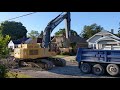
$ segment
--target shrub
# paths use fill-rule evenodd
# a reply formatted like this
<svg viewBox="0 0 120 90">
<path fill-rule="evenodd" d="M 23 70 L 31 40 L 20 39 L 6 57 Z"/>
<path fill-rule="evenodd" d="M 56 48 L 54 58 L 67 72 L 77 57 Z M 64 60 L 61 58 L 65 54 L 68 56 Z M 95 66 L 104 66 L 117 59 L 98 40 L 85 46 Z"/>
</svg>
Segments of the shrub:
<svg viewBox="0 0 120 90">
<path fill-rule="evenodd" d="M 7 76 L 7 72 L 9 71 L 6 66 L 1 64 L 0 67 L 0 78 L 6 78 Z"/>
</svg>

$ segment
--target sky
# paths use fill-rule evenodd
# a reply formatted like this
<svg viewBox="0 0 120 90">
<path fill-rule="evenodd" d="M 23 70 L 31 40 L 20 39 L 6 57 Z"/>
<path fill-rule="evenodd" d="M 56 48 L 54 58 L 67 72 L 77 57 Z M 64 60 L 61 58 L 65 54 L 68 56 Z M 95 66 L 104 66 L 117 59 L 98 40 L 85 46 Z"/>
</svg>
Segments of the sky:
<svg viewBox="0 0 120 90">
<path fill-rule="evenodd" d="M 105 30 L 110 31 L 112 30 L 110 29 L 114 29 L 114 33 L 117 33 L 119 27 L 120 17 L 120 12 L 71 12 L 71 29 L 76 31 L 79 35 L 83 29 L 84 26 L 86 25 L 90 25 L 94 23 L 98 24 L 96 25 L 101 25 Z M 28 31 L 28 33 L 32 30 L 38 31 L 39 33 L 43 30 L 44 30 L 48 23 L 58 15 L 62 12 L 39 12 L 26 16 L 11 20 L 12 21 L 20 22 L 25 26 Z M 0 23 L 6 20 L 19 16 L 24 15 L 32 12 L 0 12 Z M 60 29 L 65 28 L 65 21 L 63 21 L 53 30 L 52 35 L 53 36 L 55 32 L 56 32 Z"/>
</svg>

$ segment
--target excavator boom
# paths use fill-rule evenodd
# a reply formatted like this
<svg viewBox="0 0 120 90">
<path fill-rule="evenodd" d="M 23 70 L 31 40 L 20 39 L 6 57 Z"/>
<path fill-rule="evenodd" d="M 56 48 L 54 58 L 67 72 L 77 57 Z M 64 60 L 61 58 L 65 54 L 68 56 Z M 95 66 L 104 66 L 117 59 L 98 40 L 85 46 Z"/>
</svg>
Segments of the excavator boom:
<svg viewBox="0 0 120 90">
<path fill-rule="evenodd" d="M 66 20 L 66 24 L 67 22 L 66 26 L 66 30 L 67 28 L 66 33 L 68 34 L 65 34 L 69 36 L 69 31 L 71 31 L 67 29 L 70 29 L 70 12 L 66 12 L 64 15 L 62 11 L 62 13 L 57 16 L 57 17 L 50 21 L 45 29 L 43 34 L 43 38 L 42 47 L 47 48 L 49 47 L 51 40 L 51 36 L 50 36 L 55 27 L 57 27 L 65 18 Z M 67 36 L 66 35 L 66 37 L 67 37 Z"/>
</svg>

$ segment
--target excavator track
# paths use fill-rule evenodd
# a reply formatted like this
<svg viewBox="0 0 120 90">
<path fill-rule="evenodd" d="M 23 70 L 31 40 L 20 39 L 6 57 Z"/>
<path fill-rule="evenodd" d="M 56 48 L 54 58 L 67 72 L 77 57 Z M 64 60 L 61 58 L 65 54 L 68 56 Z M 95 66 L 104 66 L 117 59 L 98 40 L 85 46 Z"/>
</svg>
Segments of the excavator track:
<svg viewBox="0 0 120 90">
<path fill-rule="evenodd" d="M 52 58 L 48 59 L 52 62 L 53 62 L 54 65 L 57 66 L 63 67 L 66 66 L 66 61 L 64 59 L 58 58 Z"/>
<path fill-rule="evenodd" d="M 54 66 L 54 65 L 51 61 L 44 59 L 41 60 L 41 61 L 43 65 L 43 69 L 47 70 L 51 70 Z"/>
<path fill-rule="evenodd" d="M 37 63 L 36 67 L 37 65 L 43 69 L 48 70 L 50 70 L 55 66 L 63 67 L 66 66 L 66 61 L 64 59 L 58 58 L 45 58 L 47 59 L 42 59 L 28 60 L 19 60 L 18 66 L 19 65 L 21 67 L 30 66 L 26 63 L 29 62 L 34 62 L 36 65 Z"/>
<path fill-rule="evenodd" d="M 37 59 L 35 60 L 25 60 L 27 61 L 23 60 L 19 60 L 18 64 L 19 66 L 20 67 L 24 67 L 29 65 L 27 63 L 29 62 L 33 62 L 43 69 L 47 70 L 51 70 L 54 66 L 53 62 L 50 61 L 46 59 Z"/>
</svg>

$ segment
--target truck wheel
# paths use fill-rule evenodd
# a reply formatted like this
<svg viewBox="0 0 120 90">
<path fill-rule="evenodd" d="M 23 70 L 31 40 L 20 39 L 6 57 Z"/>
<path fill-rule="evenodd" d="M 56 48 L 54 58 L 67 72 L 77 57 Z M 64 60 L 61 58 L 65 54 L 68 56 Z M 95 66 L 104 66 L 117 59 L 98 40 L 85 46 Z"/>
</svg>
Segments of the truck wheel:
<svg viewBox="0 0 120 90">
<path fill-rule="evenodd" d="M 120 70 L 118 66 L 119 65 L 113 64 L 108 64 L 106 69 L 108 73 L 112 76 L 117 76 L 119 74 Z"/>
<path fill-rule="evenodd" d="M 92 69 L 92 72 L 96 75 L 103 75 L 105 71 L 103 66 L 102 66 L 99 64 L 95 64 Z"/>
<path fill-rule="evenodd" d="M 87 74 L 90 73 L 91 69 L 91 68 L 90 64 L 86 63 L 83 63 L 80 65 L 80 69 L 82 72 Z"/>
</svg>

